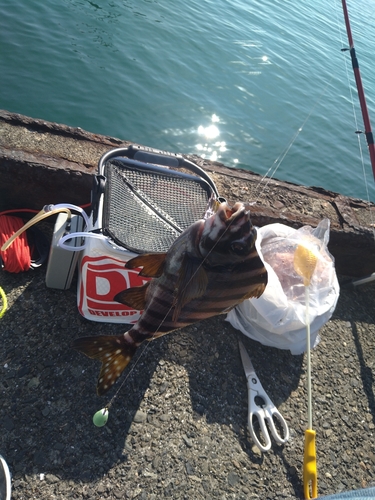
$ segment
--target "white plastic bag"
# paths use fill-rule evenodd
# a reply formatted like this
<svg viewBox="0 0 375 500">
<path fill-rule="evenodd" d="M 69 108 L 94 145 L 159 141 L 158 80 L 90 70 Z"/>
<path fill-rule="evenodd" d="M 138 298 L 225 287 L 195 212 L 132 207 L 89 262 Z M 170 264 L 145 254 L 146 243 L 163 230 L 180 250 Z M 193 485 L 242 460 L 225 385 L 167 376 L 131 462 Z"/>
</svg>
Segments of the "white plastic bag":
<svg viewBox="0 0 375 500">
<path fill-rule="evenodd" d="M 316 264 L 309 288 L 309 317 L 311 337 L 311 347 L 315 347 L 319 341 L 318 331 L 330 318 L 336 306 L 339 294 L 339 286 L 334 266 L 334 261 L 327 248 L 330 223 L 328 219 L 323 219 L 315 230 L 307 225 L 297 230 L 281 224 L 271 224 L 258 229 L 256 246 L 268 272 L 268 283 L 265 291 L 259 299 L 248 299 L 229 312 L 226 318 L 230 323 L 249 337 L 266 345 L 290 350 L 292 354 L 300 354 L 306 350 L 306 308 L 305 289 L 303 279 L 294 269 L 294 254 L 299 244 L 313 248 Z"/>
</svg>

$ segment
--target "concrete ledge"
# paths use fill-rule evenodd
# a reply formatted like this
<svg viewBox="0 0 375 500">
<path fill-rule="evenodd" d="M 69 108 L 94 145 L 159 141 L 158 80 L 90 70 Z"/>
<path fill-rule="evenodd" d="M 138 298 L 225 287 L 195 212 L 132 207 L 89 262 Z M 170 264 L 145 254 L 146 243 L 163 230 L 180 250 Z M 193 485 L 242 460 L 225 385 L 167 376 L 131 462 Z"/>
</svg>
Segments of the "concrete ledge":
<svg viewBox="0 0 375 500">
<path fill-rule="evenodd" d="M 97 171 L 97 165 L 102 154 L 115 147 L 127 147 L 131 142 L 92 133 L 80 129 L 36 119 L 0 110 L 0 209 L 23 208 L 41 209 L 45 204 L 66 202 L 80 205 L 89 203 L 93 176 Z M 335 258 L 338 274 L 350 276 L 365 276 L 375 272 L 375 249 L 374 230 L 375 208 L 374 204 L 315 187 L 305 187 L 268 178 L 261 186 L 261 195 L 253 208 L 252 221 L 257 226 L 278 222 L 297 228 L 303 225 L 316 226 L 322 218 L 328 217 L 331 222 L 331 235 L 329 249 Z M 245 170 L 229 168 L 219 163 L 208 161 L 196 156 L 186 156 L 210 173 L 217 185 L 220 193 L 230 201 L 255 201 L 261 179 L 259 175 Z"/>
</svg>

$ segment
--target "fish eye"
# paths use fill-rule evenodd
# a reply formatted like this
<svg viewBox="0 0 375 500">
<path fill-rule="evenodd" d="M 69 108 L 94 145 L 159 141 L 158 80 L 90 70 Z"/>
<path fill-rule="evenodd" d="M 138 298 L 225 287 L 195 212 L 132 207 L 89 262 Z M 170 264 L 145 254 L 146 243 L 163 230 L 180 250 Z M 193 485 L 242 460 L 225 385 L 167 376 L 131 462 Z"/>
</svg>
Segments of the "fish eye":
<svg viewBox="0 0 375 500">
<path fill-rule="evenodd" d="M 238 242 L 233 242 L 231 245 L 231 249 L 234 253 L 238 254 L 242 254 L 245 250 L 246 249 L 246 245 L 244 243 Z"/>
</svg>

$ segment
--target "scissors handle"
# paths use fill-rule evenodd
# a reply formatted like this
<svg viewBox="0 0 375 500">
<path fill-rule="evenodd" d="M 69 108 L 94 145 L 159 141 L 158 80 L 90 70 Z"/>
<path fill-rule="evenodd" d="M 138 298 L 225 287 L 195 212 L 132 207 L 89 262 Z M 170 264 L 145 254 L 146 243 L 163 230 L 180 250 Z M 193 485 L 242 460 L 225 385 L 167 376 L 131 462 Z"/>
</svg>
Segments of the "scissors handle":
<svg viewBox="0 0 375 500">
<path fill-rule="evenodd" d="M 263 452 L 268 451 L 271 447 L 271 441 L 268 430 L 266 426 L 264 417 L 258 411 L 254 412 L 250 411 L 249 414 L 248 428 L 252 439 L 258 448 Z M 253 421 L 253 417 L 257 418 L 260 428 L 261 433 L 262 433 L 265 444 L 264 444 L 259 440 L 258 436 L 255 431 Z"/>
<path fill-rule="evenodd" d="M 270 414 L 267 420 L 271 429 L 272 434 L 276 442 L 280 444 L 285 444 L 289 439 L 289 429 L 287 424 L 284 418 L 281 414 L 276 407 L 272 406 L 272 407 L 266 409 L 266 412 Z M 277 420 L 280 427 L 282 431 L 282 436 L 279 432 L 275 425 L 275 420 Z"/>
<path fill-rule="evenodd" d="M 271 440 L 269 432 L 269 429 L 275 441 L 280 444 L 285 444 L 289 439 L 289 430 L 286 421 L 265 392 L 263 390 L 260 395 L 259 391 L 255 391 L 249 388 L 249 428 L 250 434 L 255 443 L 263 452 L 268 451 L 271 447 Z M 253 420 L 254 416 L 257 418 L 264 441 L 265 445 L 261 443 L 254 429 Z M 263 407 L 257 405 L 255 401 L 255 396 L 258 396 L 265 402 Z M 275 424 L 277 420 L 278 428 L 282 430 L 282 437 L 280 434 Z"/>
</svg>

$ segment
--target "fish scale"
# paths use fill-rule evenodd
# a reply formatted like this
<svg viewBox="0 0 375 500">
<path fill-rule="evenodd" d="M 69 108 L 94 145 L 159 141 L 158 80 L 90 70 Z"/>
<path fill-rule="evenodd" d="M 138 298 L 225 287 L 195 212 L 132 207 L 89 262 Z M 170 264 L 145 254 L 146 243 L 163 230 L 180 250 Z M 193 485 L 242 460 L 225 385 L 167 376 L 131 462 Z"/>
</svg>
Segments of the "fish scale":
<svg viewBox="0 0 375 500">
<path fill-rule="evenodd" d="M 84 337 L 74 340 L 73 347 L 91 358 L 100 360 L 102 364 L 97 385 L 97 391 L 100 396 L 108 391 L 124 370 L 142 341 L 153 339 L 177 329 L 207 318 L 226 312 L 247 298 L 261 296 L 267 284 L 267 271 L 255 248 L 256 230 L 251 224 L 249 205 L 237 202 L 232 208 L 224 201 L 218 207 L 216 213 L 193 224 L 176 239 L 166 254 L 146 254 L 137 256 L 126 263 L 126 267 L 133 269 L 142 268 L 139 275 L 154 278 L 142 286 L 124 290 L 116 295 L 115 300 L 119 302 L 143 311 L 137 323 L 124 335 L 110 336 Z"/>
</svg>

